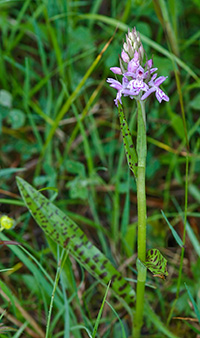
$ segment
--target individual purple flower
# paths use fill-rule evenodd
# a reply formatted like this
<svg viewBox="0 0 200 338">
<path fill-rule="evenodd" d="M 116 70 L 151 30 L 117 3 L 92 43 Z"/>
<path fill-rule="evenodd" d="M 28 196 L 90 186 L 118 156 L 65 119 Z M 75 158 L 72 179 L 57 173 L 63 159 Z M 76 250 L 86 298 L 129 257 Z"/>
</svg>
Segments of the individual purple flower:
<svg viewBox="0 0 200 338">
<path fill-rule="evenodd" d="M 166 80 L 167 77 L 161 76 L 160 77 L 156 79 L 157 75 L 158 74 L 154 74 L 151 79 L 148 83 L 149 87 L 151 87 L 150 89 L 146 91 L 146 93 L 142 95 L 141 100 L 145 100 L 151 93 L 156 92 L 155 94 L 157 99 L 161 104 L 162 100 L 167 101 L 169 101 L 169 97 L 158 87 Z"/>
<path fill-rule="evenodd" d="M 138 78 L 138 73 L 141 68 L 143 69 L 139 64 L 137 65 L 136 66 L 135 62 L 131 62 L 130 60 L 128 67 L 128 71 L 124 73 L 124 76 L 134 79 Z M 144 75 L 144 70 L 143 73 Z"/>
<path fill-rule="evenodd" d="M 143 81 L 142 79 L 134 79 L 136 80 L 131 80 L 128 85 L 127 88 L 135 94 L 131 94 L 133 95 L 137 95 L 139 94 L 141 90 L 146 92 L 146 91 L 150 90 L 149 89 L 148 85 L 144 82 Z"/>
<path fill-rule="evenodd" d="M 140 66 L 136 69 L 135 74 L 136 79 L 141 80 L 143 80 L 145 77 L 144 68 L 141 66 Z"/>
<path fill-rule="evenodd" d="M 122 104 L 121 98 L 122 94 L 124 94 L 125 89 L 126 89 L 129 82 L 127 78 L 123 77 L 122 82 L 122 84 L 118 81 L 114 79 L 110 78 L 107 79 L 107 82 L 111 84 L 110 85 L 111 87 L 116 89 L 118 91 L 117 94 L 116 99 L 114 101 L 117 107 L 118 105 L 118 101 Z M 128 96 L 130 94 L 130 90 L 129 90 L 125 92 L 125 96 Z"/>
<path fill-rule="evenodd" d="M 150 88 L 148 86 L 144 81 L 145 75 L 143 67 L 139 66 L 136 70 L 134 76 L 135 79 L 134 80 L 130 80 L 127 86 L 127 88 L 134 92 L 134 95 L 138 95 L 142 89 L 142 91 L 146 91 Z M 128 72 L 124 75 L 126 76 L 130 76 L 131 73 Z"/>
</svg>

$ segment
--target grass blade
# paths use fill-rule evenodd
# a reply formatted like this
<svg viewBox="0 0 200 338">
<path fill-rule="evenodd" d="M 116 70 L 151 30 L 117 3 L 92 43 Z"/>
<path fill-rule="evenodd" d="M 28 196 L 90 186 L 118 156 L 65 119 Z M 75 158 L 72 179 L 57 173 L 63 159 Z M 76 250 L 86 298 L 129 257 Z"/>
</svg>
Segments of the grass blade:
<svg viewBox="0 0 200 338">
<path fill-rule="evenodd" d="M 106 299 L 107 295 L 110 285 L 110 283 L 109 283 L 106 290 L 104 298 L 99 311 L 96 322 L 95 321 L 95 326 L 92 334 L 92 338 L 95 338 L 96 337 L 96 333 L 99 325 L 102 313 Z"/>
<path fill-rule="evenodd" d="M 171 230 L 175 240 L 176 240 L 177 244 L 181 247 L 183 247 L 183 242 L 180 237 L 170 223 L 162 210 L 161 211 L 161 212 L 170 229 Z"/>
<path fill-rule="evenodd" d="M 198 319 L 198 320 L 200 324 L 200 313 L 196 303 L 186 283 L 184 283 L 190 299 L 193 305 L 195 313 Z"/>
</svg>

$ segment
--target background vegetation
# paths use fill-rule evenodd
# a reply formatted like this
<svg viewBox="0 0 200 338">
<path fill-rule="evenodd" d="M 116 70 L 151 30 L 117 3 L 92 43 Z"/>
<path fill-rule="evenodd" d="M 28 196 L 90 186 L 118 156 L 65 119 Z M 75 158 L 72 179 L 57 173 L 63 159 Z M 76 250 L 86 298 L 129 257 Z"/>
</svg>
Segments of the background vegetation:
<svg viewBox="0 0 200 338">
<path fill-rule="evenodd" d="M 106 290 L 70 257 L 66 258 L 58 284 L 60 270 L 58 249 L 48 241 L 23 204 L 16 185 L 15 175 L 19 175 L 38 189 L 52 187 L 43 193 L 68 215 L 77 222 L 91 240 L 135 286 L 136 274 L 136 188 L 134 180 L 127 167 L 119 127 L 117 110 L 113 102 L 116 92 L 107 85 L 106 78 L 111 76 L 110 66 L 118 66 L 118 58 L 127 29 L 135 26 L 140 33 L 148 56 L 153 58 L 155 67 L 159 67 L 159 75 L 168 76 L 163 89 L 170 98 L 169 103 L 158 103 L 152 96 L 147 104 L 148 136 L 147 178 L 148 238 L 147 247 L 158 247 L 167 259 L 169 276 L 165 281 L 156 279 L 148 272 L 146 297 L 160 321 L 160 329 L 152 323 L 152 313 L 145 312 L 145 322 L 142 333 L 144 337 L 165 337 L 171 334 L 162 332 L 162 325 L 168 325 L 170 332 L 180 338 L 199 337 L 200 331 L 198 321 L 200 266 L 199 225 L 200 209 L 199 174 L 200 166 L 199 145 L 200 72 L 199 68 L 200 38 L 199 22 L 200 4 L 198 0 L 186 1 L 142 1 L 138 0 L 116 1 L 25 0 L 17 1 L 1 0 L 0 5 L 0 167 L 0 212 L 14 218 L 16 222 L 15 229 L 2 233 L 0 239 L 8 238 L 20 242 L 26 251 L 14 246 L 1 246 L 0 273 L 0 299 L 1 337 L 45 337 L 46 325 L 48 329 L 48 337 L 88 337 L 93 330 Z M 130 319 L 124 308 L 109 292 L 96 337 L 130 337 Z M 183 263 L 183 271 L 178 298 L 173 309 L 174 299 L 176 299 L 181 250 L 161 213 L 162 209 L 176 232 L 183 238 L 184 213 L 188 199 L 185 252 Z M 135 134 L 135 102 L 126 98 L 124 105 L 134 138 Z M 52 296 L 54 300 L 50 324 L 48 318 Z M 187 151 L 189 162 L 188 177 L 185 181 Z M 113 35 L 113 40 L 101 51 Z M 172 51 L 176 59 L 170 57 Z"/>
</svg>

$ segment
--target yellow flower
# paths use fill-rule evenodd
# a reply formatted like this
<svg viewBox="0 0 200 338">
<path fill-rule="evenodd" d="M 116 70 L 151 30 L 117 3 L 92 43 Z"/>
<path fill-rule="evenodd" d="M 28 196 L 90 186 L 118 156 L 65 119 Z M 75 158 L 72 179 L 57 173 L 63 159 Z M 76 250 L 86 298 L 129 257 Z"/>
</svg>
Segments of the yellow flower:
<svg viewBox="0 0 200 338">
<path fill-rule="evenodd" d="M 2 229 L 7 229 L 7 230 L 12 228 L 13 227 L 15 222 L 14 221 L 13 219 L 5 215 L 1 217 L 0 218 L 0 231 L 4 230 Z"/>
</svg>

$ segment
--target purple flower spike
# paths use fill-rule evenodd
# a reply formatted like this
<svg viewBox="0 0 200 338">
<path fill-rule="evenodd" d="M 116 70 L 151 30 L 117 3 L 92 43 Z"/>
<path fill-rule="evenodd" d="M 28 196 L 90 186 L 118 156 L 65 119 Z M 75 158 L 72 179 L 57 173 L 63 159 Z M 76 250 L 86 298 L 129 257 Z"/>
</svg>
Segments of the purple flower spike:
<svg viewBox="0 0 200 338">
<path fill-rule="evenodd" d="M 141 98 L 141 100 L 143 100 L 147 98 L 152 92 L 156 92 L 155 94 L 157 99 L 161 104 L 162 100 L 167 101 L 169 101 L 169 98 L 159 87 L 165 80 L 168 77 L 161 76 L 155 80 L 155 79 L 157 75 L 158 74 L 154 74 L 148 84 L 151 88 L 148 90 L 146 92 Z"/>
<path fill-rule="evenodd" d="M 113 73 L 118 75 L 122 75 L 122 73 L 121 68 L 117 67 L 111 67 L 110 69 Z"/>
<path fill-rule="evenodd" d="M 108 78 L 107 81 L 111 87 L 117 90 L 117 95 L 114 101 L 118 107 L 118 102 L 122 103 L 122 96 L 127 97 L 128 95 L 131 99 L 135 99 L 139 101 L 144 100 L 152 93 L 155 92 L 156 99 L 160 102 L 165 101 L 169 101 L 169 97 L 161 90 L 159 86 L 165 81 L 166 77 L 161 76 L 156 79 L 157 75 L 156 72 L 158 68 L 153 68 L 153 60 L 147 58 L 139 35 L 135 28 L 132 31 L 128 30 L 128 34 L 126 36 L 126 40 L 123 44 L 123 48 L 120 57 L 119 56 L 120 67 L 111 67 L 110 69 L 113 73 L 117 75 L 121 75 L 121 80 L 117 81 L 116 79 Z"/>
</svg>

